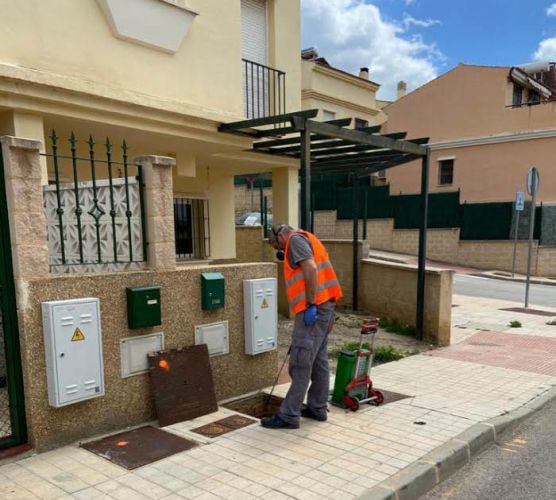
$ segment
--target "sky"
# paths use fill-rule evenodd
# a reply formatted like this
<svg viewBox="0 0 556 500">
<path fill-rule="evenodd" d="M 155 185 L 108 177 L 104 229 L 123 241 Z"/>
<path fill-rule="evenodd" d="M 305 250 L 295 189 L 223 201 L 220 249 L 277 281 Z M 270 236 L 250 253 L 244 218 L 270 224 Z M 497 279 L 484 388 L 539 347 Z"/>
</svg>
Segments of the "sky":
<svg viewBox="0 0 556 500">
<path fill-rule="evenodd" d="M 405 80 L 410 91 L 453 68 L 459 63 L 500 66 L 513 66 L 535 61 L 556 61 L 556 2 L 549 0 L 398 0 L 302 0 L 302 48 L 316 47 L 320 55 L 335 67 L 353 73 L 358 73 L 360 67 L 370 67 L 370 79 L 382 85 L 377 96 L 381 99 L 395 99 L 397 81 Z"/>
</svg>

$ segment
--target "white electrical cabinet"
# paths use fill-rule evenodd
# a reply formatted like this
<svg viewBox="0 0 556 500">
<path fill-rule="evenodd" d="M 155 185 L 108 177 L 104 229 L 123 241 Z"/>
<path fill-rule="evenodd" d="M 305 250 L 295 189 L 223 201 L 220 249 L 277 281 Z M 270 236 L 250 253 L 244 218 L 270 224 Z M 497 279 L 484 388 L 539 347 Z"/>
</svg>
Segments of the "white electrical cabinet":
<svg viewBox="0 0 556 500">
<path fill-rule="evenodd" d="M 266 278 L 262 279 L 243 280 L 244 294 L 244 308 L 245 342 L 246 354 L 253 355 L 277 349 L 277 282 L 276 278 Z"/>
<path fill-rule="evenodd" d="M 43 328 L 45 344 L 49 405 L 56 407 L 60 407 L 105 395 L 99 301 L 96 297 L 70 300 L 42 302 Z"/>
</svg>

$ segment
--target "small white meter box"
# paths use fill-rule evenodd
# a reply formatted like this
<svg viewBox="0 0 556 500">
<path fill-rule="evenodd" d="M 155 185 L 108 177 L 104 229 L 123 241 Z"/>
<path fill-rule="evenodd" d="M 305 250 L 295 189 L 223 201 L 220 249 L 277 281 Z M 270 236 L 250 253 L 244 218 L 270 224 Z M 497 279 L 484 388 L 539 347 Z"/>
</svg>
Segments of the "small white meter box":
<svg viewBox="0 0 556 500">
<path fill-rule="evenodd" d="M 102 345 L 99 301 L 96 297 L 70 300 L 42 302 L 43 327 L 45 346 L 49 404 L 54 407 L 60 407 L 98 397 L 105 394 L 104 383 Z"/>
<path fill-rule="evenodd" d="M 277 348 L 277 282 L 276 278 L 266 278 L 262 279 L 243 280 L 244 296 L 244 308 L 245 340 L 246 354 L 253 355 L 274 350 Z"/>
</svg>

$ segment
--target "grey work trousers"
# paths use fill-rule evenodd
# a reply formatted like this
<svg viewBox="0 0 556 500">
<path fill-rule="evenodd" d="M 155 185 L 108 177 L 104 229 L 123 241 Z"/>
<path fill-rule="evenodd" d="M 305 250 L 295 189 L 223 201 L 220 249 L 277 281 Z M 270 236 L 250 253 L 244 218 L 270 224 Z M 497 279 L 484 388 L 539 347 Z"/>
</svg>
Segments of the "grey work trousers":
<svg viewBox="0 0 556 500">
<path fill-rule="evenodd" d="M 328 335 L 332 329 L 335 317 L 335 301 L 329 301 L 318 306 L 317 323 L 313 326 L 305 326 L 303 312 L 296 315 L 293 329 L 289 367 L 289 373 L 292 382 L 287 394 L 281 405 L 279 413 L 280 418 L 289 423 L 297 423 L 300 419 L 302 403 L 307 393 L 307 404 L 311 411 L 319 416 L 326 416 L 329 388 L 329 372 L 327 346 L 328 342 Z"/>
</svg>

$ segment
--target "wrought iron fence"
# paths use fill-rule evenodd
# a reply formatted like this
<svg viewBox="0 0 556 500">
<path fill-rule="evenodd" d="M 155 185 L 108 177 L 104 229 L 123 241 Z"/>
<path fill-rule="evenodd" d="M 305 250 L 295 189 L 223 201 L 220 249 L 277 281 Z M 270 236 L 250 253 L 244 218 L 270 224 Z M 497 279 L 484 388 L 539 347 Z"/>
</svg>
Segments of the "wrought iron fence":
<svg viewBox="0 0 556 500">
<path fill-rule="evenodd" d="M 242 59 L 243 63 L 245 116 L 250 119 L 254 119 L 277 115 L 285 113 L 286 105 L 285 107 L 286 90 L 285 81 L 286 73 L 252 61 Z"/>
<path fill-rule="evenodd" d="M 53 129 L 50 139 L 51 153 L 46 155 L 49 171 L 49 185 L 44 187 L 43 193 L 51 272 L 104 271 L 138 268 L 146 258 L 146 234 L 143 195 L 143 175 L 141 166 L 128 163 L 128 148 L 125 139 L 121 145 L 120 161 L 116 161 L 113 145 L 108 137 L 102 146 L 104 157 L 98 158 L 96 144 L 92 136 L 84 143 L 79 143 L 72 131 L 69 140 L 69 155 L 60 154 L 58 134 Z M 78 153 L 79 146 L 86 145 L 86 152 L 82 157 Z"/>
</svg>

